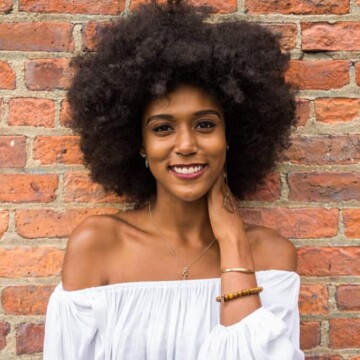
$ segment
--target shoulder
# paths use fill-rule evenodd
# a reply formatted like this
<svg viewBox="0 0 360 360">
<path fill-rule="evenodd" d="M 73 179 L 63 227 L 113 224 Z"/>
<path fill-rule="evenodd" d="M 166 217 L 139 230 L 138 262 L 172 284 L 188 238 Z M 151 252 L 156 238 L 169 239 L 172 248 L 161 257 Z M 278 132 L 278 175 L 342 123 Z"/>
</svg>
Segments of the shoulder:
<svg viewBox="0 0 360 360">
<path fill-rule="evenodd" d="M 262 226 L 252 225 L 246 224 L 246 231 L 250 241 L 253 250 L 255 263 L 259 264 L 258 268 L 262 270 L 269 270 L 273 269 L 277 270 L 296 271 L 297 263 L 297 254 L 296 249 L 292 242 L 273 229 Z"/>
<path fill-rule="evenodd" d="M 105 269 L 104 267 L 106 256 L 114 245 L 117 239 L 116 233 L 117 233 L 116 221 L 112 216 L 100 215 L 95 215 L 87 218 L 77 225 L 69 237 L 65 254 L 62 273 L 62 279 L 63 287 L 67 290 L 75 290 L 88 287 L 103 285 L 105 278 Z"/>
</svg>

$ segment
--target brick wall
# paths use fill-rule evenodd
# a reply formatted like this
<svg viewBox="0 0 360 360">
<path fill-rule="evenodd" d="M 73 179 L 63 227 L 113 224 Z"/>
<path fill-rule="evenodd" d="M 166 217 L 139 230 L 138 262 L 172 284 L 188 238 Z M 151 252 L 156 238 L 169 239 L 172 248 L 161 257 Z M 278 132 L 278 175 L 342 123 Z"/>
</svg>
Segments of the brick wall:
<svg viewBox="0 0 360 360">
<path fill-rule="evenodd" d="M 282 162 L 264 187 L 241 204 L 245 220 L 274 227 L 294 241 L 299 253 L 299 273 L 303 276 L 300 302 L 302 334 L 301 344 L 309 359 L 344 359 L 359 360 L 360 338 L 360 60 L 360 0 L 191 0 L 198 4 L 212 4 L 216 10 L 215 17 L 226 17 L 234 12 L 238 18 L 259 22 L 283 35 L 282 47 L 293 56 L 287 78 L 299 84 L 298 112 L 299 126 L 293 136 L 293 147 L 286 152 Z M 90 183 L 77 146 L 78 140 L 67 127 L 67 106 L 63 96 L 69 83 L 68 60 L 75 52 L 92 47 L 99 24 L 135 6 L 140 0 L 105 0 L 101 1 L 67 0 L 0 0 L 0 300 L 0 359 L 40 359 L 43 339 L 43 322 L 48 298 L 58 280 L 67 236 L 79 221 L 90 214 L 115 212 L 125 205 L 113 196 L 105 194 L 99 186 Z"/>
</svg>

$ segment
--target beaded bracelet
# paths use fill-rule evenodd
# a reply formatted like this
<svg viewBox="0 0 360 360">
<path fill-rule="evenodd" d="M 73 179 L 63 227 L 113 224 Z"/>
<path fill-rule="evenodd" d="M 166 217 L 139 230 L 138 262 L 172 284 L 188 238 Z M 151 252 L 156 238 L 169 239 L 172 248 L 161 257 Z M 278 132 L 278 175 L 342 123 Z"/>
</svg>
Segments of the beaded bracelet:
<svg viewBox="0 0 360 360">
<path fill-rule="evenodd" d="M 255 288 L 250 288 L 241 290 L 236 292 L 226 294 L 216 297 L 216 301 L 218 302 L 222 302 L 222 303 L 236 299 L 240 297 L 257 294 L 264 290 L 263 289 L 262 287 L 253 287 Z"/>
</svg>

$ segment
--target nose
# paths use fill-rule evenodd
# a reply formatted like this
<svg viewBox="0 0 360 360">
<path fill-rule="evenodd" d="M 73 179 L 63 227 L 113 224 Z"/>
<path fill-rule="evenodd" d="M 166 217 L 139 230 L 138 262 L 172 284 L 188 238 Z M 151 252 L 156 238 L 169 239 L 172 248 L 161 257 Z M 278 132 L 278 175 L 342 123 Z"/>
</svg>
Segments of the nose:
<svg viewBox="0 0 360 360">
<path fill-rule="evenodd" d="M 187 156 L 191 155 L 196 153 L 198 148 L 196 134 L 191 130 L 193 129 L 184 128 L 183 129 L 179 129 L 176 138 L 175 147 L 175 151 L 178 155 Z"/>
</svg>

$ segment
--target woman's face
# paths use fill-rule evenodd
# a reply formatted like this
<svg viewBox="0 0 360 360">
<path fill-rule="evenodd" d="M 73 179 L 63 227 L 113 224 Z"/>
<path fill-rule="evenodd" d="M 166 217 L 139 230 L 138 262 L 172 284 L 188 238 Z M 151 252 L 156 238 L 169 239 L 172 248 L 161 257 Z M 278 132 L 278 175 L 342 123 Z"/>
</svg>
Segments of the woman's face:
<svg viewBox="0 0 360 360">
<path fill-rule="evenodd" d="M 149 103 L 145 110 L 142 121 L 143 148 L 142 152 L 146 154 L 150 169 L 157 182 L 157 195 L 162 192 L 169 193 L 185 201 L 193 201 L 199 199 L 207 193 L 223 169 L 226 153 L 225 125 L 223 111 L 213 98 L 202 90 L 196 87 L 184 85 L 177 88 L 165 96 L 155 99 Z"/>
</svg>

